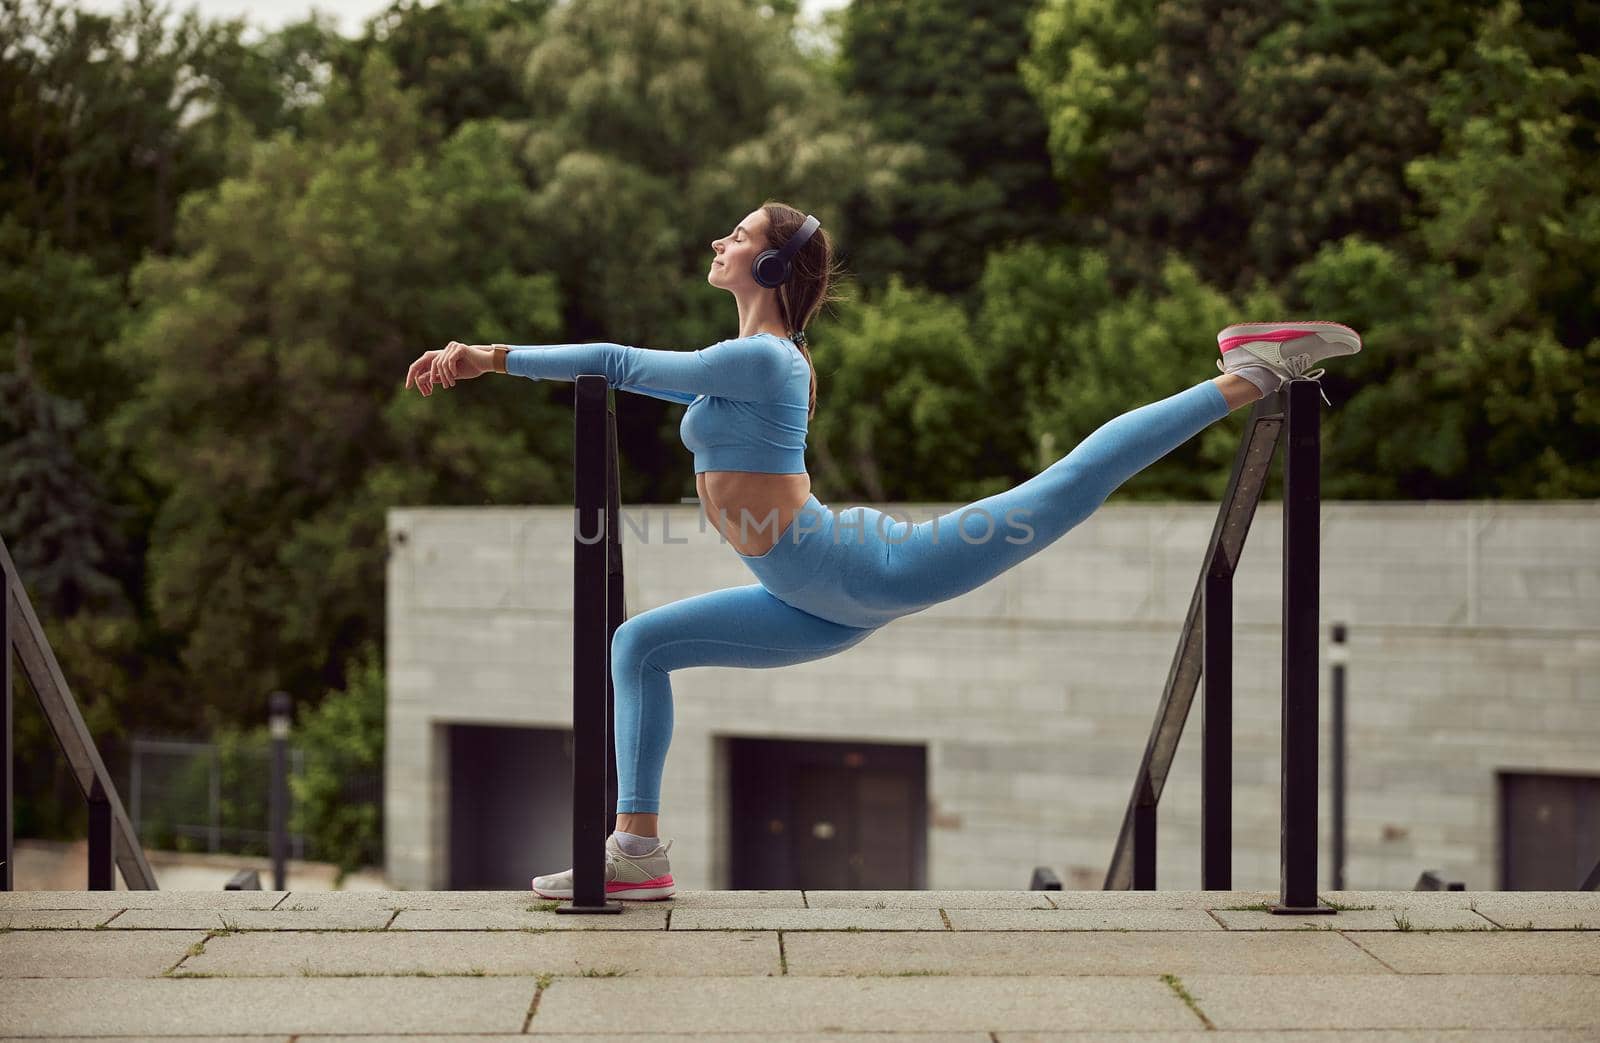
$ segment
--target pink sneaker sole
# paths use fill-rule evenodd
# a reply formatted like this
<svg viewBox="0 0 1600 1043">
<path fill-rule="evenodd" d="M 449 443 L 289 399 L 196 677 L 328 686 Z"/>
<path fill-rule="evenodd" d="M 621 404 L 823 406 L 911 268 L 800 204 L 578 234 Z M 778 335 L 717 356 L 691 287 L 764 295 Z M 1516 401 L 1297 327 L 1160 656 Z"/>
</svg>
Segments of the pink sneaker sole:
<svg viewBox="0 0 1600 1043">
<path fill-rule="evenodd" d="M 662 900 L 672 897 L 675 885 L 672 876 L 668 875 L 637 883 L 611 881 L 606 884 L 606 897 L 621 900 L 646 901 Z M 571 900 L 574 896 L 572 890 L 543 890 L 537 887 L 532 887 L 533 892 L 545 898 L 563 900 Z"/>
</svg>

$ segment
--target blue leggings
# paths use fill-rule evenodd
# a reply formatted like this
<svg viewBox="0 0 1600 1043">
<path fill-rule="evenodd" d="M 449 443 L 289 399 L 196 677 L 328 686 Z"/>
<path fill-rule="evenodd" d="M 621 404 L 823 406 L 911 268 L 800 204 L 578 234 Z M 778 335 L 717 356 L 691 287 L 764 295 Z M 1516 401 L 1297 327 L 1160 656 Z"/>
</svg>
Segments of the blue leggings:
<svg viewBox="0 0 1600 1043">
<path fill-rule="evenodd" d="M 911 524 L 864 505 L 834 512 L 812 495 L 766 554 L 741 557 L 760 583 L 712 591 L 648 610 L 624 621 L 613 634 L 611 661 L 614 690 L 618 812 L 659 813 L 659 785 L 674 722 L 670 672 L 700 666 L 778 667 L 826 657 L 856 645 L 888 622 L 971 591 L 1042 550 L 1090 515 L 1119 485 L 1230 412 L 1220 390 L 1210 381 L 1110 420 L 1062 458 L 1022 484 L 925 522 Z"/>
</svg>

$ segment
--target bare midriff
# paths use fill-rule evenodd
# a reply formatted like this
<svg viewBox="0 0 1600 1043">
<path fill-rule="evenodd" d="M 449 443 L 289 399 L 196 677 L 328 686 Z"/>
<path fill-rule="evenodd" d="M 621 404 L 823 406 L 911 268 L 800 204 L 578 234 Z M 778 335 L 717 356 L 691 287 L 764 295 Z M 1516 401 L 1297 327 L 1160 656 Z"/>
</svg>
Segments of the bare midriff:
<svg viewBox="0 0 1600 1043">
<path fill-rule="evenodd" d="M 810 495 L 811 486 L 809 473 L 781 474 L 741 471 L 707 471 L 696 475 L 697 492 L 708 520 L 741 555 L 752 556 L 764 554 L 774 546 Z"/>
</svg>

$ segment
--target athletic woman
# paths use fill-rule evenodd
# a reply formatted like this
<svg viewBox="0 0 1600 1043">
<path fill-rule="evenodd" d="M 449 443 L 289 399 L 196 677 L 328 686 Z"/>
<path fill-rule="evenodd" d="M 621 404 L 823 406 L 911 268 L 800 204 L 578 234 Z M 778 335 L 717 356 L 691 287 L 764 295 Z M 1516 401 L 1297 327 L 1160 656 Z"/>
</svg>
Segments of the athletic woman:
<svg viewBox="0 0 1600 1043">
<path fill-rule="evenodd" d="M 832 244 L 815 219 L 781 203 L 767 202 L 714 242 L 708 282 L 735 297 L 739 336 L 696 351 L 660 351 L 607 343 L 538 346 L 450 344 L 416 359 L 406 377 L 423 394 L 489 373 L 571 381 L 581 374 L 603 374 L 617 388 L 687 405 L 679 435 L 694 455 L 697 493 L 708 519 L 731 544 L 758 582 L 704 593 L 642 612 L 619 625 L 611 649 L 618 796 L 616 830 L 606 840 L 606 894 L 621 899 L 663 899 L 674 893 L 667 849 L 658 834 L 659 786 L 673 726 L 672 671 L 698 666 L 778 667 L 833 655 L 858 644 L 890 621 L 971 591 L 1042 550 L 1090 515 L 1122 483 L 1227 414 L 1275 390 L 1288 378 L 1321 376 L 1317 361 L 1361 349 L 1356 331 L 1338 323 L 1290 321 L 1233 325 L 1218 333 L 1222 375 L 1109 420 L 1069 453 L 1023 483 L 932 520 L 912 525 L 864 505 L 835 512 L 812 495 L 804 457 L 808 421 L 816 409 L 816 381 L 804 330 L 825 301 L 833 273 Z M 533 878 L 532 890 L 548 898 L 572 898 L 571 870 Z"/>
</svg>

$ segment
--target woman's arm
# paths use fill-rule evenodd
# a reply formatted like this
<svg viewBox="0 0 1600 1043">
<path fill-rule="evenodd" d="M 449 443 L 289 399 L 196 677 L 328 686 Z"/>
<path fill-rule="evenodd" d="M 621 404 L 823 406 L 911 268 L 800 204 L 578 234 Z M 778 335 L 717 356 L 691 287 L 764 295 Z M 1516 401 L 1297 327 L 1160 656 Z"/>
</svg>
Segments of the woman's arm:
<svg viewBox="0 0 1600 1043">
<path fill-rule="evenodd" d="M 779 341 L 760 335 L 720 342 L 704 349 L 689 352 L 645 349 L 610 343 L 531 346 L 507 345 L 506 372 L 533 379 L 575 380 L 580 374 L 603 374 L 614 387 L 681 403 L 691 403 L 700 394 L 745 401 L 770 401 L 777 396 L 789 374 L 790 358 Z"/>
</svg>

